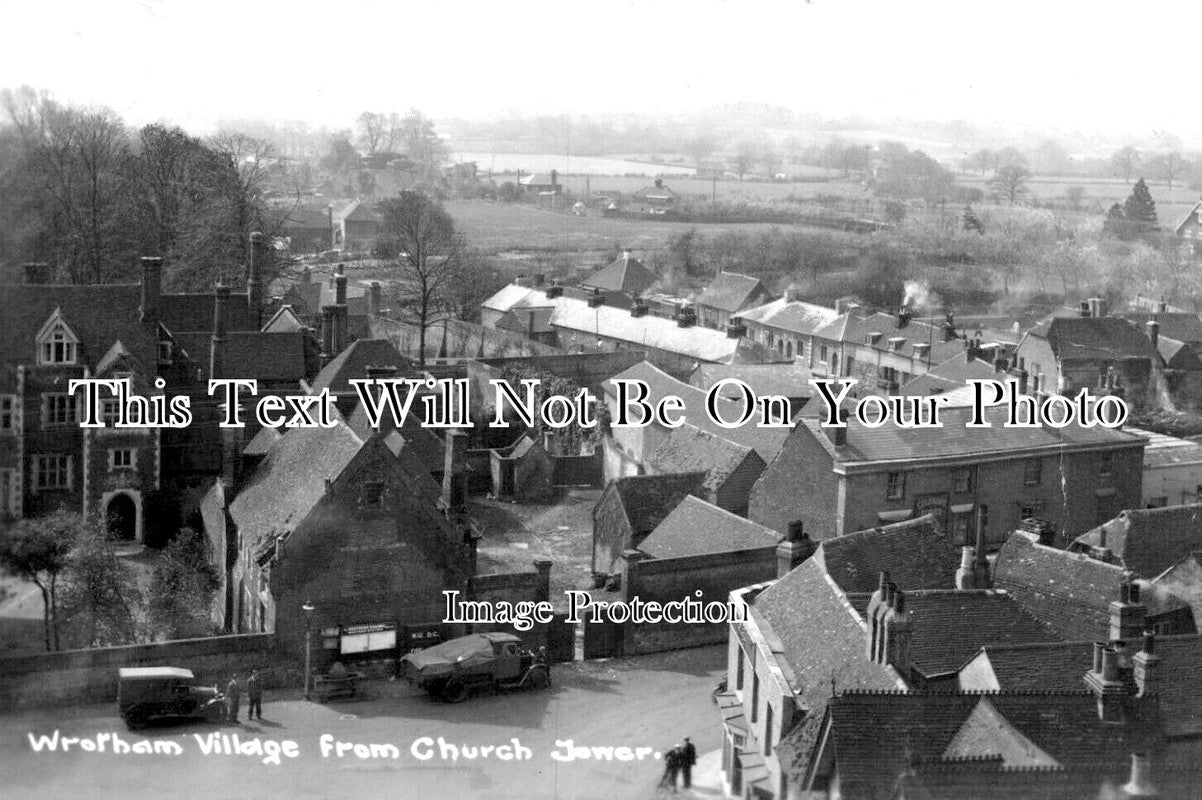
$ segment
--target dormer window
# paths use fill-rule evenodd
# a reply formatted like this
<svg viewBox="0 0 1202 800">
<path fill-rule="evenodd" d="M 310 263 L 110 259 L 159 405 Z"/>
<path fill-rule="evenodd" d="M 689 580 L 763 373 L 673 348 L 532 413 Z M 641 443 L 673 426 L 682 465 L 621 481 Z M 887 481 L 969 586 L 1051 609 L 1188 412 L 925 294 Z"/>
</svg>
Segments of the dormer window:
<svg viewBox="0 0 1202 800">
<path fill-rule="evenodd" d="M 900 351 L 902 346 L 906 340 L 904 337 L 896 337 L 888 339 L 889 351 L 892 352 L 896 352 Z"/>
<path fill-rule="evenodd" d="M 56 310 L 55 314 L 51 317 L 39 333 L 37 339 L 38 363 L 42 365 L 71 365 L 76 364 L 78 357 L 78 348 L 79 340 L 61 317 L 60 312 Z"/>
</svg>

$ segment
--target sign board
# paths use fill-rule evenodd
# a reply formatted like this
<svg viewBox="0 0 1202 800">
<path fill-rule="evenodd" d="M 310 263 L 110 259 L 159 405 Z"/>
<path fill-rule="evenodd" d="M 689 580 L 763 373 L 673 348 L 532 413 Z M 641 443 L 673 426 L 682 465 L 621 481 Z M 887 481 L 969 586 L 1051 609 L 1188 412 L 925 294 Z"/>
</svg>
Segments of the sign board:
<svg viewBox="0 0 1202 800">
<path fill-rule="evenodd" d="M 391 624 L 377 624 L 373 625 L 343 626 L 340 641 L 340 652 L 344 654 L 363 653 L 395 649 L 397 644 L 397 633 L 396 626 Z"/>
<path fill-rule="evenodd" d="M 434 646 L 445 640 L 444 627 L 442 623 L 427 623 L 421 624 L 409 625 L 405 627 L 406 639 L 406 652 L 412 652 Z"/>
</svg>

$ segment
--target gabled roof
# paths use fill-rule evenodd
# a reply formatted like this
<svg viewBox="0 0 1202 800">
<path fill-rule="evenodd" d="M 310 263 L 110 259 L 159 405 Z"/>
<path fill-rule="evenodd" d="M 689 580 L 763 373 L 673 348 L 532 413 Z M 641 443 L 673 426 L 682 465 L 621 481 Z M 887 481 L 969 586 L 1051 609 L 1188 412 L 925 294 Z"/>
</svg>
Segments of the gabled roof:
<svg viewBox="0 0 1202 800">
<path fill-rule="evenodd" d="M 405 416 L 403 427 L 397 428 L 391 414 L 386 413 L 381 416 L 379 430 L 390 431 L 400 437 L 400 442 L 414 453 L 421 462 L 432 472 L 444 470 L 445 465 L 445 449 L 442 440 L 430 429 L 422 425 L 418 415 L 412 413 Z M 378 431 L 370 426 L 365 407 L 358 402 L 346 422 L 360 438 L 367 439 Z"/>
<path fill-rule="evenodd" d="M 56 310 L 79 339 L 80 364 L 94 366 L 118 340 L 144 364 L 157 364 L 157 344 L 152 328 L 143 323 L 140 312 L 141 290 L 139 285 L 0 285 L 0 364 L 36 364 L 36 336 Z"/>
<path fill-rule="evenodd" d="M 299 315 L 306 315 L 310 316 L 320 314 L 322 307 L 336 303 L 336 288 L 327 280 L 314 279 L 308 282 L 294 283 L 287 287 L 282 296 L 282 301 L 293 306 L 293 311 Z M 348 282 L 346 289 L 347 316 L 352 318 L 366 316 L 368 302 L 367 291 L 363 286 Z"/>
<path fill-rule="evenodd" d="M 1118 516 L 1078 537 L 1073 544 L 1085 547 L 1103 546 L 1110 550 L 1123 566 L 1144 578 L 1154 578 L 1191 552 L 1202 549 L 1202 503 L 1149 509 L 1134 509 L 1122 511 Z"/>
<path fill-rule="evenodd" d="M 364 441 L 354 434 L 349 427 L 341 423 L 332 428 L 298 428 L 290 431 L 269 448 L 263 461 L 251 476 L 245 486 L 229 506 L 229 512 L 245 542 L 253 544 L 264 543 L 276 536 L 290 532 L 306 518 L 326 494 L 326 482 L 336 480 L 364 445 Z"/>
<path fill-rule="evenodd" d="M 703 471 L 707 474 L 702 486 L 709 491 L 715 491 L 722 487 L 728 478 L 750 458 L 762 469 L 765 463 L 750 447 L 708 432 L 688 423 L 671 431 L 667 437 L 645 460 L 647 466 L 659 474 L 674 474 Z"/>
<path fill-rule="evenodd" d="M 1033 328 L 1027 335 L 1046 339 L 1059 360 L 1083 359 L 1116 361 L 1127 359 L 1148 359 L 1158 363 L 1159 355 L 1147 336 L 1126 320 L 1119 317 L 1108 316 L 1104 317 L 1055 317 Z"/>
<path fill-rule="evenodd" d="M 955 589 L 955 573 L 959 565 L 960 549 L 936 528 L 932 514 L 920 518 L 849 534 L 822 541 L 813 557 L 845 593 L 872 592 L 877 588 L 880 572 L 888 572 L 892 581 L 903 590 L 932 589 Z"/>
<path fill-rule="evenodd" d="M 529 287 L 509 283 L 480 304 L 482 308 L 500 311 L 507 311 L 535 291 Z"/>
<path fill-rule="evenodd" d="M 932 365 L 943 365 L 964 353 L 964 342 L 958 339 L 946 340 L 945 327 L 912 320 L 903 328 L 898 328 L 898 315 L 878 312 L 866 317 L 850 315 L 839 339 L 849 344 L 895 355 L 904 358 L 913 358 Z M 871 334 L 881 334 L 876 344 L 868 344 L 867 338 Z M 927 346 L 927 351 L 921 355 L 914 345 Z M 949 364 L 948 373 L 955 373 L 953 367 Z"/>
<path fill-rule="evenodd" d="M 302 331 L 309 327 L 299 318 L 290 305 L 282 305 L 275 313 L 262 327 L 262 331 L 266 333 L 282 333 Z"/>
<path fill-rule="evenodd" d="M 1155 320 L 1158 324 L 1160 337 L 1166 336 L 1179 341 L 1191 343 L 1202 343 L 1202 318 L 1198 314 L 1186 312 L 1159 312 L 1134 310 L 1122 313 L 1121 317 L 1132 323 L 1139 331 L 1147 330 L 1147 323 Z"/>
<path fill-rule="evenodd" d="M 1120 598 L 1120 587 L 1123 581 L 1123 568 L 1079 554 L 1039 544 L 1036 534 L 1016 530 L 1000 548 L 994 568 L 994 585 L 1011 593 L 1019 604 L 1031 614 L 1049 625 L 1062 639 L 1107 639 L 1109 632 L 1109 603 Z"/>
<path fill-rule="evenodd" d="M 774 547 L 780 540 L 779 533 L 688 494 L 637 548 L 656 559 L 675 558 L 769 547 Z"/>
<path fill-rule="evenodd" d="M 706 306 L 733 313 L 743 308 L 759 293 L 766 292 L 760 280 L 751 276 L 730 272 L 719 272 L 697 300 L 698 306 Z"/>
<path fill-rule="evenodd" d="M 697 472 L 683 474 L 626 476 L 612 481 L 610 485 L 620 501 L 632 532 L 636 537 L 650 532 L 688 495 L 698 489 L 705 473 Z"/>
<path fill-rule="evenodd" d="M 316 394 L 327 388 L 333 394 L 355 391 L 348 381 L 352 379 L 364 379 L 368 377 L 367 371 L 368 367 L 396 367 L 401 378 L 412 369 L 412 362 L 398 351 L 389 339 L 360 339 L 352 343 L 328 363 L 318 374 L 310 385 L 311 393 Z"/>
<path fill-rule="evenodd" d="M 1002 715 L 987 697 L 982 697 L 943 752 L 943 759 L 988 758 L 999 758 L 1003 768 L 1053 768 L 1061 766 L 1059 762 L 1025 736 Z"/>
<path fill-rule="evenodd" d="M 1182 341 L 1162 335 L 1158 338 L 1157 349 L 1168 368 L 1186 371 L 1202 371 L 1202 360 L 1199 356 L 1195 344 L 1182 342 Z"/>
<path fill-rule="evenodd" d="M 619 291 L 631 295 L 638 295 L 658 282 L 659 278 L 640 261 L 625 252 L 607 266 L 597 271 L 581 282 L 582 286 L 608 291 Z"/>
<path fill-rule="evenodd" d="M 335 215 L 337 219 L 343 221 L 381 222 L 382 218 L 372 205 L 362 200 L 354 200 Z"/>
<path fill-rule="evenodd" d="M 848 315 L 841 315 L 831 308 L 782 297 L 760 306 L 740 312 L 739 316 L 746 322 L 753 322 L 781 330 L 808 335 L 816 335 L 818 331 L 839 329 L 837 335 L 825 337 L 833 339 L 841 339 L 842 325 Z"/>
</svg>

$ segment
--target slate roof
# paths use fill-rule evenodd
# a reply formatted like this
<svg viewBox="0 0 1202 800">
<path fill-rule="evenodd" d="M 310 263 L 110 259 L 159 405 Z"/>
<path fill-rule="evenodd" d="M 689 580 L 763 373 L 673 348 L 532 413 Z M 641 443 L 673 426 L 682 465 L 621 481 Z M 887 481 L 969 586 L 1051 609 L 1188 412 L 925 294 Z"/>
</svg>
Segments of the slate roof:
<svg viewBox="0 0 1202 800">
<path fill-rule="evenodd" d="M 296 313 L 308 316 L 319 315 L 323 306 L 334 305 L 336 298 L 336 287 L 330 285 L 330 281 L 314 276 L 314 281 L 292 283 L 282 294 L 282 302 L 293 306 Z M 346 289 L 347 319 L 366 316 L 368 307 L 368 293 L 366 288 L 349 282 Z"/>
<path fill-rule="evenodd" d="M 825 540 L 820 543 L 814 557 L 844 592 L 872 592 L 877 588 L 880 572 L 888 571 L 892 581 L 904 590 L 929 589 L 954 589 L 956 572 L 960 559 L 960 549 L 936 528 L 932 514 L 923 517 Z"/>
<path fill-rule="evenodd" d="M 281 439 L 283 434 L 278 429 L 269 427 L 263 427 L 256 434 L 247 445 L 243 448 L 242 455 L 247 456 L 260 456 L 264 455 Z"/>
<path fill-rule="evenodd" d="M 904 428 L 890 423 L 873 429 L 866 427 L 853 416 L 847 423 L 847 444 L 837 449 L 830 442 L 827 430 L 816 419 L 804 418 L 797 421 L 797 425 L 805 425 L 815 437 L 826 444 L 837 462 L 863 462 L 907 460 L 1038 449 L 1057 452 L 1064 447 L 1098 445 L 1144 446 L 1146 440 L 1135 434 L 1121 430 L 1075 425 L 1057 429 L 1050 428 L 1002 427 L 1007 411 L 1002 405 L 984 409 L 984 418 L 991 427 L 971 428 L 966 426 L 972 415 L 971 407 L 941 407 L 940 418 L 943 424 L 940 428 Z"/>
<path fill-rule="evenodd" d="M 765 290 L 759 279 L 743 274 L 722 271 L 718 273 L 698 299 L 697 305 L 706 306 L 733 313 L 737 312 L 753 299 L 757 292 L 761 292 Z"/>
<path fill-rule="evenodd" d="M 912 620 L 911 657 L 914 669 L 929 678 L 955 672 L 985 644 L 999 644 L 1055 641 L 1059 638 L 1051 628 L 1027 611 L 1008 592 L 992 590 L 919 590 L 905 592 L 907 610 Z"/>
<path fill-rule="evenodd" d="M 658 559 L 677 558 L 715 553 L 773 547 L 781 540 L 779 533 L 690 495 L 682 500 L 638 547 L 641 551 Z"/>
<path fill-rule="evenodd" d="M 635 347 L 653 348 L 685 356 L 700 361 L 721 362 L 731 358 L 738 350 L 740 339 L 730 338 L 725 332 L 696 326 L 681 327 L 676 321 L 648 314 L 641 317 L 633 317 L 629 310 L 606 305 L 595 308 L 590 307 L 587 301 L 565 295 L 552 300 L 555 308 L 550 321 L 551 326 L 579 335 L 587 342 L 598 335 L 626 342 Z"/>
<path fill-rule="evenodd" d="M 682 397 L 686 422 L 709 433 L 752 448 L 766 463 L 770 462 L 780 450 L 789 434 L 789 428 L 768 428 L 750 424 L 732 428 L 723 428 L 711 420 L 705 410 L 705 392 L 690 385 L 677 380 L 648 362 L 644 361 L 614 376 L 612 380 L 640 380 L 647 384 L 649 389 L 648 400 L 653 403 L 658 399 L 670 394 Z M 606 395 L 615 393 L 614 384 L 608 381 L 603 386 Z M 735 418 L 732 410 L 730 418 Z"/>
<path fill-rule="evenodd" d="M 1117 517 L 1079 536 L 1074 543 L 1085 547 L 1106 546 L 1123 566 L 1144 578 L 1152 579 L 1195 550 L 1202 550 L 1202 504 L 1190 504 L 1151 509 L 1134 509 L 1122 511 Z"/>
<path fill-rule="evenodd" d="M 851 800 L 900 797 L 1055 797 L 1090 798 L 1127 796 L 1099 791 L 1106 785 L 1112 793 L 1128 780 L 1132 752 L 1146 752 L 1158 743 L 1158 733 L 1151 713 L 1134 708 L 1125 726 L 1100 722 L 1093 694 L 1083 691 L 939 694 L 849 693 L 831 700 L 829 708 L 830 737 L 827 746 L 836 759 L 842 796 Z M 1004 767 L 1006 756 L 1016 754 L 1010 746 L 1027 741 L 1060 767 L 1037 770 Z M 983 755 L 967 758 L 949 758 L 949 745 L 958 740 Z M 1005 727 L 987 725 L 1001 720 Z"/>
<path fill-rule="evenodd" d="M 213 327 L 215 304 L 215 292 L 185 293 L 162 294 L 160 298 L 160 317 L 164 325 L 174 334 L 182 334 L 203 332 L 210 333 Z M 258 331 L 261 325 L 253 319 L 247 300 L 246 292 L 230 294 L 229 300 L 226 304 L 226 331 Z"/>
<path fill-rule="evenodd" d="M 226 352 L 224 367 L 227 377 L 252 378 L 262 381 L 301 381 L 309 376 L 305 343 L 306 333 L 301 331 L 268 333 L 257 331 L 231 331 L 226 334 Z M 200 372 L 203 380 L 207 380 L 211 350 L 211 333 L 178 334 L 174 339 L 184 349 Z"/>
<path fill-rule="evenodd" d="M 1170 312 L 1130 311 L 1122 313 L 1121 317 L 1132 323 L 1140 331 L 1146 330 L 1146 324 L 1153 319 L 1159 324 L 1159 337 L 1169 337 L 1182 342 L 1193 343 L 1202 342 L 1202 318 L 1197 314 L 1185 312 Z"/>
<path fill-rule="evenodd" d="M 359 339 L 352 343 L 323 367 L 310 385 L 311 393 L 316 394 L 328 388 L 332 394 L 336 394 L 355 391 L 348 381 L 352 379 L 363 379 L 368 377 L 367 367 L 398 367 L 400 378 L 412 370 L 412 362 L 398 351 L 389 339 Z"/>
<path fill-rule="evenodd" d="M 797 333 L 812 335 L 821 330 L 833 331 L 834 327 L 838 327 L 840 335 L 847 315 L 840 315 L 832 308 L 782 297 L 757 307 L 743 311 L 738 315 L 746 322 L 755 322 L 766 326 Z M 830 338 L 838 339 L 838 335 Z"/>
<path fill-rule="evenodd" d="M 442 440 L 430 429 L 422 425 L 418 416 L 413 413 L 406 415 L 403 426 L 398 429 L 395 425 L 391 414 L 385 413 L 381 418 L 379 431 L 391 431 L 400 437 L 400 441 L 405 447 L 410 449 L 431 472 L 442 471 L 445 467 L 445 448 Z M 347 420 L 347 424 L 360 438 L 367 439 L 377 431 L 369 425 L 366 409 L 358 402 Z"/>
<path fill-rule="evenodd" d="M 964 383 L 938 376 L 930 371 L 911 380 L 900 387 L 898 393 L 902 396 L 924 396 L 937 395 L 961 388 Z"/>
<path fill-rule="evenodd" d="M 1031 614 L 1046 623 L 1063 639 L 1107 639 L 1109 632 L 1109 603 L 1119 598 L 1124 569 L 1120 566 L 1039 544 L 1036 534 L 1016 530 L 1000 548 L 994 567 L 994 585 L 1011 593 L 1019 604 Z"/>
<path fill-rule="evenodd" d="M 693 425 L 686 423 L 670 432 L 668 436 L 645 460 L 646 465 L 655 472 L 662 474 L 673 474 L 704 471 L 706 475 L 702 485 L 708 491 L 716 491 L 723 486 L 728 478 L 750 458 L 763 468 L 764 462 L 750 447 L 700 429 Z"/>
<path fill-rule="evenodd" d="M 371 222 L 379 222 L 383 219 L 377 210 L 370 204 L 361 200 L 354 200 L 340 211 L 336 213 L 336 220 L 345 220 Z"/>
<path fill-rule="evenodd" d="M 623 253 L 610 264 L 594 273 L 581 282 L 581 286 L 610 291 L 619 291 L 634 296 L 648 289 L 659 281 L 659 277 L 652 272 L 638 259 L 631 257 L 629 253 Z"/>
<path fill-rule="evenodd" d="M 289 532 L 302 522 L 326 494 L 326 480 L 333 481 L 344 471 L 365 443 L 348 427 L 341 423 L 332 428 L 299 428 L 291 430 L 269 449 L 264 459 L 228 508 L 244 542 L 252 545 L 267 544 L 276 536 Z"/>
<path fill-rule="evenodd" d="M 1056 317 L 1042 323 L 1031 330 L 1027 335 L 1046 339 L 1059 360 L 1108 360 L 1147 359 L 1159 363 L 1159 355 L 1145 334 L 1123 318 L 1109 316 L 1105 317 Z"/>
<path fill-rule="evenodd" d="M 157 364 L 157 342 L 151 331 L 140 319 L 141 290 L 139 285 L 50 285 L 0 284 L 0 363 L 15 364 L 37 363 L 35 338 L 56 309 L 60 309 L 64 320 L 80 340 L 79 356 L 81 363 L 93 366 L 105 355 L 116 341 L 121 341 L 127 350 L 143 364 Z"/>
<path fill-rule="evenodd" d="M 533 291 L 530 287 L 522 286 L 518 284 L 508 284 L 481 303 L 482 308 L 501 311 L 507 311 L 521 301 L 527 298 Z"/>
<path fill-rule="evenodd" d="M 912 358 L 933 365 L 943 365 L 964 353 L 964 342 L 958 339 L 946 341 L 944 327 L 913 320 L 903 328 L 897 328 L 898 317 L 890 313 L 878 312 L 866 317 L 849 315 L 841 336 L 837 338 L 850 344 L 902 358 Z M 875 345 L 867 344 L 866 336 L 873 333 L 882 334 Z M 927 352 L 919 356 L 914 349 L 914 345 L 929 345 Z M 894 350 L 890 340 L 903 340 Z M 952 365 L 948 365 L 948 372 L 954 372 Z"/>
<path fill-rule="evenodd" d="M 1186 371 L 1202 371 L 1202 361 L 1195 348 L 1198 345 L 1186 343 L 1176 339 L 1161 335 L 1158 339 L 1157 349 L 1168 368 Z"/>
<path fill-rule="evenodd" d="M 760 364 L 701 364 L 692 373 L 689 381 L 691 385 L 705 391 L 723 379 L 735 378 L 749 385 L 757 395 L 776 395 L 792 398 L 809 398 L 817 391 L 810 383 L 813 374 L 805 365 L 793 362 Z M 741 391 L 736 386 L 727 386 L 722 393 L 723 397 L 741 397 Z"/>
<path fill-rule="evenodd" d="M 697 489 L 704 477 L 704 472 L 682 474 L 626 476 L 613 481 L 613 486 L 619 498 L 633 534 L 637 536 L 650 532 L 688 495 Z"/>
</svg>

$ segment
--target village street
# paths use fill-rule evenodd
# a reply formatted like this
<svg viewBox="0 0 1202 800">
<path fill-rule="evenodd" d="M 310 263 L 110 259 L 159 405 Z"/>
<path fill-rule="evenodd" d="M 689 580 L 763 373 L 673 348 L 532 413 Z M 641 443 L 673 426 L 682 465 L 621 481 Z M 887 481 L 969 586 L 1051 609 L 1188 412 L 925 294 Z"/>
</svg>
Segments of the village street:
<svg viewBox="0 0 1202 800">
<path fill-rule="evenodd" d="M 117 716 L 115 704 L 25 712 L 0 716 L 0 764 L 4 764 L 4 798 L 145 798 L 186 797 L 259 798 L 269 796 L 300 798 L 604 798 L 608 800 L 652 798 L 664 763 L 657 757 L 682 737 L 690 735 L 700 755 L 716 751 L 720 742 L 720 720 L 709 694 L 724 674 L 725 648 L 714 647 L 627 659 L 556 665 L 549 692 L 479 694 L 456 706 L 434 702 L 400 682 L 369 684 L 370 698 L 324 705 L 303 701 L 294 690 L 269 694 L 263 720 L 219 727 L 199 723 L 128 732 Z M 57 732 L 63 737 L 95 738 L 101 734 L 115 734 L 130 745 L 143 741 L 178 744 L 182 754 L 114 754 L 110 737 L 103 753 L 78 749 L 34 752 L 30 738 Z M 515 737 L 530 756 L 521 760 L 499 760 L 493 752 L 487 758 L 442 760 L 438 738 L 467 747 L 512 745 Z M 264 755 L 205 754 L 201 745 L 213 732 L 263 741 Z M 613 760 L 579 759 L 561 762 L 550 757 L 565 750 L 555 742 L 571 739 L 576 746 L 615 748 Z M 378 749 L 379 757 L 360 758 L 348 747 L 339 758 L 336 743 L 395 745 L 399 758 Z M 295 741 L 295 758 L 285 749 L 278 765 L 262 763 L 272 751 L 267 742 Z M 321 745 L 323 733 L 333 738 L 325 756 Z M 636 755 L 642 747 L 642 760 L 618 760 L 619 755 Z M 712 790 L 695 790 L 691 797 L 715 796 Z"/>
</svg>

